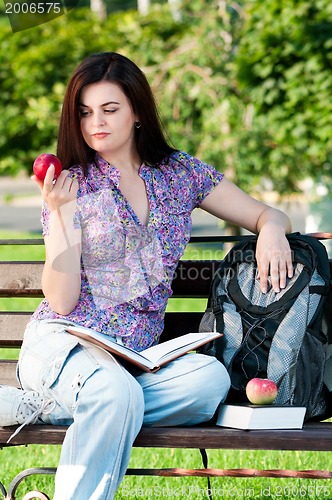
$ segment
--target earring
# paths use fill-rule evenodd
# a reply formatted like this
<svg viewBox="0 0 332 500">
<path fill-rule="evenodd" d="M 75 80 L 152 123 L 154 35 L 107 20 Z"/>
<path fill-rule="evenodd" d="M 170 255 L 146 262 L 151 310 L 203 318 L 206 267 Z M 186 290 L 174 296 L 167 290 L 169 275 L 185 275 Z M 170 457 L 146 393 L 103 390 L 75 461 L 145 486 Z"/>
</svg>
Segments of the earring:
<svg viewBox="0 0 332 500">
<path fill-rule="evenodd" d="M 137 121 L 139 122 L 135 122 L 135 128 L 137 129 L 141 128 L 141 122 Z"/>
</svg>

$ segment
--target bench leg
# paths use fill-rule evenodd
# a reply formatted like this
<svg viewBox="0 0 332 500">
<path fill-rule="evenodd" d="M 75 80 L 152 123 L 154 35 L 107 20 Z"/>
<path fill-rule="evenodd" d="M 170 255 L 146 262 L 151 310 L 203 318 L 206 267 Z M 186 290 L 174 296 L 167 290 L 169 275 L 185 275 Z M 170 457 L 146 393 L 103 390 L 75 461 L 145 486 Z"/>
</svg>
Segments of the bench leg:
<svg viewBox="0 0 332 500">
<path fill-rule="evenodd" d="M 29 492 L 24 496 L 22 500 L 32 500 L 36 499 L 45 500 L 50 500 L 50 497 L 49 497 L 45 494 L 39 491 L 33 491 Z"/>
<path fill-rule="evenodd" d="M 0 482 L 0 489 L 2 496 L 2 498 L 5 498 L 7 494 L 6 490 L 2 482 Z"/>
<path fill-rule="evenodd" d="M 57 468 L 30 468 L 21 472 L 16 476 L 14 477 L 9 486 L 7 494 L 3 487 L 3 493 L 6 495 L 3 500 L 15 500 L 16 491 L 20 483 L 27 477 L 31 475 L 42 474 L 55 474 Z M 42 492 L 36 491 L 31 491 L 24 496 L 22 500 L 30 500 L 35 499 L 46 500 L 50 500 L 49 496 Z"/>
<path fill-rule="evenodd" d="M 279 478 L 316 479 L 332 479 L 332 471 L 312 470 L 296 470 L 270 469 L 266 470 L 256 469 L 213 469 L 209 468 L 205 469 L 186 469 L 182 468 L 144 469 L 127 469 L 126 475 L 143 476 L 183 477 L 187 476 L 204 477 L 231 477 L 254 478 L 258 477 Z"/>
</svg>

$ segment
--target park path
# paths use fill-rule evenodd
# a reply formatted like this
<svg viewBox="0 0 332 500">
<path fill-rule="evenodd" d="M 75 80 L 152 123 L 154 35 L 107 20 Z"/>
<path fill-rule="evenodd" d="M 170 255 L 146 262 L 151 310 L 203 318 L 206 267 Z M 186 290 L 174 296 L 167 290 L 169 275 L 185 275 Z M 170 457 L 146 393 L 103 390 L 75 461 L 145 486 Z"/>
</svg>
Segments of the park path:
<svg viewBox="0 0 332 500">
<path fill-rule="evenodd" d="M 41 199 L 38 188 L 30 178 L 21 176 L 16 178 L 4 177 L 0 177 L 0 231 L 8 230 L 23 231 L 27 231 L 39 234 L 41 233 L 40 215 L 41 207 Z M 193 214 L 193 235 L 219 235 L 223 233 L 219 226 L 216 218 L 200 210 L 195 210 Z"/>
</svg>

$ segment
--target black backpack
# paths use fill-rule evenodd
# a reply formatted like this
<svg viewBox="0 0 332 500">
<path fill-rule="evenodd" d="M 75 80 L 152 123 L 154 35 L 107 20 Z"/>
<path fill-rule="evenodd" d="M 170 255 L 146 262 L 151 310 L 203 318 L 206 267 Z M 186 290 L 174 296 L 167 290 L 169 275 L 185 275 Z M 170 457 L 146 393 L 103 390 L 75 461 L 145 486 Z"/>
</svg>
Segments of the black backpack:
<svg viewBox="0 0 332 500">
<path fill-rule="evenodd" d="M 294 268 L 294 277 L 287 280 L 286 288 L 276 294 L 271 287 L 266 294 L 261 293 L 259 281 L 256 276 L 257 272 L 255 256 L 257 236 L 244 236 L 231 250 L 220 264 L 213 278 L 207 308 L 200 324 L 200 331 L 217 331 L 223 333 L 222 337 L 203 347 L 201 352 L 215 356 L 226 366 L 231 379 L 231 388 L 226 402 L 233 403 L 248 402 L 245 392 L 246 383 L 253 377 L 268 378 L 274 381 L 278 387 L 278 394 L 275 404 L 303 406 L 307 406 L 306 419 L 321 419 L 327 417 L 330 410 L 327 405 L 329 393 L 324 382 L 324 371 L 327 348 L 331 334 L 327 330 L 325 318 L 327 299 L 331 290 L 331 283 L 328 256 L 324 245 L 316 238 L 298 233 L 291 233 L 288 237 L 293 256 Z"/>
</svg>

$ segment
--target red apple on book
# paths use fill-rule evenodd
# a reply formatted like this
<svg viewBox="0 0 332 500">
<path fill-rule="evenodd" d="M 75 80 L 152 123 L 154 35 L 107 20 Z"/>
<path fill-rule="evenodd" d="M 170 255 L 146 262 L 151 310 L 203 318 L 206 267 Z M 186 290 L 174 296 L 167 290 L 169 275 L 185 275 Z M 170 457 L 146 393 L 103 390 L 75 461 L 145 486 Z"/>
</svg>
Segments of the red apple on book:
<svg viewBox="0 0 332 500">
<path fill-rule="evenodd" d="M 277 385 L 272 380 L 265 378 L 259 378 L 257 377 L 252 379 L 247 383 L 246 388 L 246 394 L 249 401 L 253 404 L 263 405 L 266 404 L 271 404 L 276 398 L 278 391 Z"/>
<path fill-rule="evenodd" d="M 35 160 L 33 164 L 33 171 L 35 175 L 39 180 L 43 181 L 45 177 L 47 171 L 50 166 L 53 165 L 55 170 L 54 171 L 54 179 L 56 179 L 60 174 L 62 170 L 62 166 L 60 161 L 58 157 L 49 153 L 45 153 L 38 156 Z"/>
</svg>

